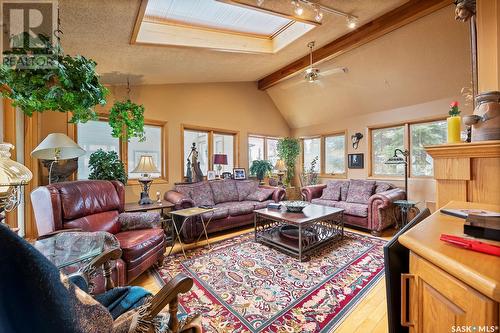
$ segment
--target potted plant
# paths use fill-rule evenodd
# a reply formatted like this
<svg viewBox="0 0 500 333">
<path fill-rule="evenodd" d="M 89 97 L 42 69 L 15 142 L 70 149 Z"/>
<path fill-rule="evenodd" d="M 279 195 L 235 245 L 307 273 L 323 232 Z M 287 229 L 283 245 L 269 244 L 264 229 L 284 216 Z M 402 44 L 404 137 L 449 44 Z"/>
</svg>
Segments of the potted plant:
<svg viewBox="0 0 500 333">
<path fill-rule="evenodd" d="M 136 104 L 129 100 L 121 102 L 122 101 L 116 101 L 110 111 L 109 119 L 109 123 L 112 129 L 112 136 L 126 140 L 135 137 L 140 141 L 145 141 L 144 120 L 144 106 Z"/>
<path fill-rule="evenodd" d="M 449 116 L 447 119 L 447 143 L 456 143 L 460 142 L 461 121 L 460 112 L 458 107 L 458 103 L 459 102 L 455 101 L 450 104 Z"/>
<path fill-rule="evenodd" d="M 88 179 L 101 180 L 117 180 L 126 185 L 127 179 L 127 174 L 125 171 L 124 165 L 115 151 L 106 152 L 100 149 L 90 155 L 89 164 L 90 173 Z"/>
<path fill-rule="evenodd" d="M 279 158 L 285 162 L 286 167 L 286 171 L 285 184 L 290 187 L 295 175 L 295 164 L 300 152 L 300 143 L 298 139 L 294 138 L 287 137 L 279 140 L 277 145 L 277 149 Z"/>
<path fill-rule="evenodd" d="M 265 176 L 273 170 L 273 166 L 272 165 L 269 161 L 265 160 L 254 160 L 251 165 L 249 170 L 252 175 L 256 175 L 260 183 L 263 183 L 263 180 Z"/>
<path fill-rule="evenodd" d="M 304 186 L 317 185 L 319 176 L 318 172 L 316 172 L 316 166 L 318 162 L 319 157 L 317 155 L 311 162 L 309 167 L 301 176 L 302 186 Z"/>
</svg>

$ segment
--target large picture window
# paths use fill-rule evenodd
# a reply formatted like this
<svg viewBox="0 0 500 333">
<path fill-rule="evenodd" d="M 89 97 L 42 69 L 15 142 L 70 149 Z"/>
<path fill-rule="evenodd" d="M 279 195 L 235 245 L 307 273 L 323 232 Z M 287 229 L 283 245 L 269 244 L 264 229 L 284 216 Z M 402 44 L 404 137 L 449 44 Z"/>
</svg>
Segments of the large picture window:
<svg viewBox="0 0 500 333">
<path fill-rule="evenodd" d="M 77 177 L 79 179 L 88 179 L 89 173 L 89 160 L 92 153 L 100 149 L 104 151 L 116 151 L 122 160 L 127 171 L 129 179 L 137 179 L 142 175 L 131 172 L 137 165 L 142 155 L 151 155 L 159 172 L 152 175 L 153 177 L 167 179 L 166 160 L 166 122 L 150 120 L 146 120 L 144 128 L 145 132 L 145 140 L 141 142 L 137 138 L 132 138 L 128 141 L 112 137 L 112 130 L 105 115 L 102 115 L 98 121 L 89 121 L 85 123 L 78 123 L 76 127 L 76 136 L 78 144 L 86 151 L 85 155 L 79 158 Z"/>
<path fill-rule="evenodd" d="M 389 157 L 393 156 L 395 149 L 409 150 L 409 177 L 429 177 L 433 176 L 433 160 L 425 151 L 424 146 L 429 145 L 440 144 L 446 142 L 447 130 L 447 124 L 444 119 L 432 121 L 407 123 L 391 127 L 370 129 L 371 161 L 371 175 L 375 177 L 379 176 L 386 177 L 396 176 L 399 177 L 404 175 L 404 165 L 387 165 L 385 163 Z"/>
<path fill-rule="evenodd" d="M 225 154 L 227 157 L 227 165 L 221 165 L 221 172 L 232 172 L 234 167 L 238 167 L 237 154 L 237 132 L 219 129 L 207 128 L 203 128 L 195 126 L 184 125 L 182 134 L 183 142 L 182 160 L 183 162 L 183 175 L 186 176 L 187 168 L 187 161 L 188 157 L 192 163 L 191 153 L 193 144 L 194 143 L 198 153 L 198 162 L 200 162 L 200 169 L 205 177 L 210 170 L 214 170 L 218 166 L 214 166 L 213 159 L 214 154 Z"/>
<path fill-rule="evenodd" d="M 303 166 L 304 170 L 311 170 L 311 163 L 315 160 L 317 161 L 313 170 L 315 172 L 320 172 L 321 168 L 321 162 L 320 158 L 321 152 L 321 138 L 311 138 L 303 140 Z"/>
<path fill-rule="evenodd" d="M 254 160 L 268 160 L 274 167 L 279 159 L 277 149 L 277 145 L 280 138 L 273 137 L 254 135 L 248 135 L 248 156 L 249 168 Z"/>
<path fill-rule="evenodd" d="M 313 170 L 318 173 L 323 177 L 344 178 L 346 175 L 346 131 L 337 133 L 324 135 L 316 137 L 302 139 L 302 166 L 303 172 L 309 172 L 311 168 L 311 164 L 314 159 L 318 159 Z"/>
<path fill-rule="evenodd" d="M 346 148 L 345 135 L 343 134 L 339 135 L 326 136 L 324 139 L 325 141 L 325 149 L 324 153 L 325 159 L 325 167 L 324 174 L 344 174 L 346 171 L 346 158 L 345 160 L 346 153 L 345 146 Z"/>
</svg>

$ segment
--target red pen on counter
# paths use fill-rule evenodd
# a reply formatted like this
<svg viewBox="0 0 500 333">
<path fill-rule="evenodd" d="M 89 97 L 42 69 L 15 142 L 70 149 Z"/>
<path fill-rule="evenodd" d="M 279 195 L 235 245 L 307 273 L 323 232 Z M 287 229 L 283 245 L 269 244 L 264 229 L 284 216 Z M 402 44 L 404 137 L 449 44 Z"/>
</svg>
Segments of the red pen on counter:
<svg viewBox="0 0 500 333">
<path fill-rule="evenodd" d="M 467 238 L 451 235 L 445 234 L 441 234 L 440 239 L 445 242 L 453 244 L 463 248 L 478 252 L 486 253 L 491 255 L 500 256 L 500 247 L 495 245 L 490 244 Z"/>
</svg>

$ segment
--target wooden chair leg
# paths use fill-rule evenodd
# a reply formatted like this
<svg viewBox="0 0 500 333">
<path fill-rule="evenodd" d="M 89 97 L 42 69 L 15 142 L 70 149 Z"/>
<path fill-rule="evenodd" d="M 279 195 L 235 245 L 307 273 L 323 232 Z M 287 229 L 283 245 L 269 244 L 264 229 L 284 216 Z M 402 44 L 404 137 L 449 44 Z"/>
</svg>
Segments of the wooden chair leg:
<svg viewBox="0 0 500 333">
<path fill-rule="evenodd" d="M 169 311 L 170 317 L 168 325 L 170 329 L 174 332 L 178 332 L 179 324 L 178 317 L 177 319 L 178 303 L 178 298 L 176 295 L 169 303 Z"/>
</svg>

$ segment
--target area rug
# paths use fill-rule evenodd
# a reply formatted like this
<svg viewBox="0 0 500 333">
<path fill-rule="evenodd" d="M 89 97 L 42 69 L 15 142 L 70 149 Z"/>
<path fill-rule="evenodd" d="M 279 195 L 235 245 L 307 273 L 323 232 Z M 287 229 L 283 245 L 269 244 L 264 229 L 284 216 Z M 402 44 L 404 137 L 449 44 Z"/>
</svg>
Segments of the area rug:
<svg viewBox="0 0 500 333">
<path fill-rule="evenodd" d="M 154 269 L 153 273 L 162 285 L 181 271 L 194 279 L 194 285 L 190 292 L 182 295 L 179 300 L 179 310 L 186 313 L 201 313 L 204 332 L 331 332 L 383 275 L 383 240 L 346 231 L 344 239 L 324 248 L 308 262 L 301 262 L 266 246 L 253 242 L 253 232 L 213 244 L 210 249 L 206 246 L 187 251 L 187 260 L 180 254 L 167 257 L 162 269 Z"/>
</svg>

